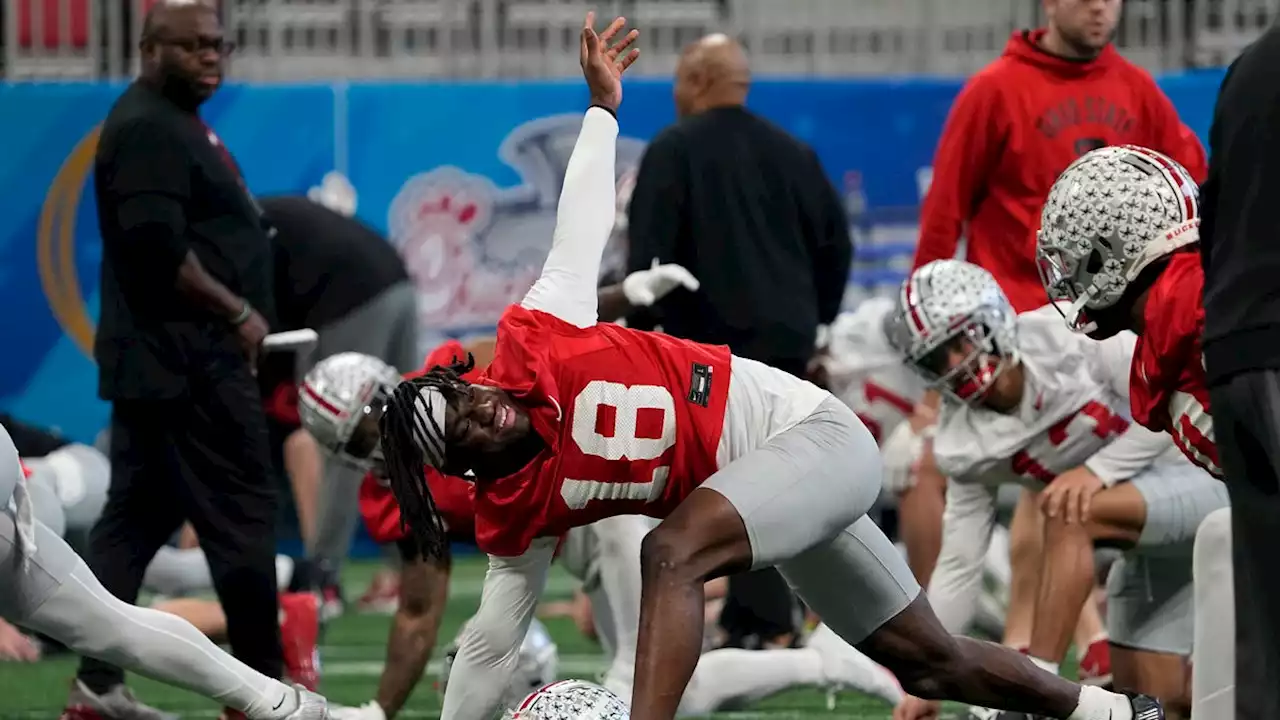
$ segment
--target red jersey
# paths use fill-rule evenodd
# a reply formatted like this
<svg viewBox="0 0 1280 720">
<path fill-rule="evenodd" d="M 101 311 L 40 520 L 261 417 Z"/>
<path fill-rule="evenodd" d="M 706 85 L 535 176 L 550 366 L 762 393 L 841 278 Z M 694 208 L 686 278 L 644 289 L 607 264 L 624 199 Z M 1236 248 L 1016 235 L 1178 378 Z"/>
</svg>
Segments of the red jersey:
<svg viewBox="0 0 1280 720">
<path fill-rule="evenodd" d="M 433 469 L 427 469 L 425 480 L 434 503 L 450 536 L 469 540 L 474 537 L 474 484 L 463 478 L 444 475 Z M 370 472 L 364 479 L 359 490 L 359 508 L 367 530 L 374 541 L 381 544 L 399 541 L 407 536 L 401 525 L 401 513 L 393 493 L 389 487 L 381 483 Z"/>
<path fill-rule="evenodd" d="M 1099 147 L 1130 143 L 1158 150 L 1181 162 L 1198 182 L 1206 173 L 1204 150 L 1193 133 L 1180 122 L 1175 109 L 1148 73 L 1124 59 L 1110 44 L 1095 59 L 1084 62 L 1055 57 L 1037 47 L 1044 31 L 1014 32 L 1002 56 L 970 79 L 955 101 L 938 142 L 930 188 L 921 209 L 919 241 L 914 263 L 916 267 L 936 259 L 955 257 L 959 237 L 967 237 L 966 259 L 992 272 L 1019 314 L 1048 303 L 1035 262 L 1036 235 L 1045 198 L 1058 175 L 1077 157 Z"/>
<path fill-rule="evenodd" d="M 444 475 L 434 468 L 424 467 L 424 478 L 433 501 L 450 535 L 469 539 L 474 536 L 475 519 L 474 500 L 474 484 L 463 478 Z M 400 510 L 392 491 L 369 472 L 363 480 L 359 494 L 359 508 L 368 532 L 376 542 L 385 544 L 403 539 L 407 533 L 402 529 Z M 450 340 L 433 350 L 427 357 L 421 370 L 405 374 L 406 379 L 419 376 L 436 365 L 447 365 L 465 359 L 467 352 L 457 340 Z M 475 381 L 484 369 L 478 367 L 462 376 L 465 381 Z"/>
<path fill-rule="evenodd" d="M 499 321 L 494 361 L 478 382 L 503 388 L 521 403 L 547 447 L 522 470 L 505 478 L 478 482 L 476 490 L 476 543 L 492 555 L 515 556 L 525 552 L 534 538 L 563 535 L 567 530 L 619 514 L 642 514 L 662 518 L 717 469 L 716 456 L 722 432 L 730 380 L 730 353 L 726 347 L 706 345 L 604 323 L 581 329 L 542 311 L 511 305 Z"/>
<path fill-rule="evenodd" d="M 1168 432 L 1188 459 L 1218 477 L 1222 477 L 1216 447 L 1201 346 L 1204 320 L 1202 297 L 1204 278 L 1199 251 L 1185 251 L 1174 254 L 1167 267 L 1150 289 L 1144 313 L 1144 330 L 1135 347 L 1130 381 L 1132 412 L 1135 420 L 1149 429 Z"/>
</svg>

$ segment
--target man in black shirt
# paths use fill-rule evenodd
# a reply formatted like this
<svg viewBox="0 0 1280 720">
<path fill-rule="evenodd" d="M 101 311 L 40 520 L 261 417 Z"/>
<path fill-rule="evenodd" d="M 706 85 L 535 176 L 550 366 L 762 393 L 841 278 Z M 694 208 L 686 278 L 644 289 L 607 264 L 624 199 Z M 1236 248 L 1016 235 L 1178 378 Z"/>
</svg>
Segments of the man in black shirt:
<svg viewBox="0 0 1280 720">
<path fill-rule="evenodd" d="M 400 255 L 384 237 L 357 220 L 303 196 L 262 197 L 264 213 L 276 232 L 273 236 L 277 327 L 282 330 L 313 328 L 319 333 L 318 345 L 312 357 L 315 362 L 341 352 L 357 352 L 378 358 L 404 373 L 419 368 L 417 293 Z M 327 614 L 341 609 L 338 575 L 359 520 L 357 497 L 363 473 L 339 462 L 325 462 L 323 481 L 305 470 L 317 467 L 316 446 L 293 416 L 272 412 L 269 416 L 273 445 L 281 447 L 284 464 L 290 474 L 308 561 L 295 570 L 295 586 L 321 589 Z M 278 368 L 273 358 L 264 369 L 265 391 L 296 395 L 298 378 L 288 357 L 281 357 Z M 288 407 L 290 403 L 273 398 L 269 408 Z"/>
<path fill-rule="evenodd" d="M 282 656 L 275 573 L 275 491 L 271 478 L 265 419 L 255 373 L 257 355 L 273 312 L 271 249 L 259 210 L 230 154 L 198 115 L 198 107 L 218 89 L 228 48 L 215 9 L 202 3 L 169 1 L 156 4 L 145 18 L 141 40 L 142 74 L 115 103 L 102 127 L 95 163 L 94 188 L 104 249 L 101 285 L 101 318 L 95 342 L 100 396 L 113 403 L 110 446 L 111 488 L 105 509 L 92 534 L 89 564 L 110 592 L 126 602 L 135 602 L 145 569 L 156 552 L 186 519 L 194 525 L 209 563 L 213 582 L 228 618 L 228 640 L 236 656 L 269 678 L 281 676 Z M 122 669 L 86 657 L 81 665 L 67 712 L 90 706 L 124 682 Z M 152 717 L 129 710 L 129 718 Z"/>
<path fill-rule="evenodd" d="M 700 342 L 728 345 L 734 353 L 803 376 L 813 355 L 818 328 L 835 320 L 844 296 L 852 255 L 846 212 L 813 150 L 744 107 L 750 83 L 748 61 L 739 43 L 719 33 L 704 38 L 687 49 L 676 70 L 675 100 L 680 120 L 654 138 L 642 158 L 629 208 L 629 272 L 646 269 L 655 261 L 681 264 L 702 284 L 698 291 L 676 290 L 656 306 L 664 332 Z M 772 569 L 732 578 L 722 621 L 733 644 L 747 645 L 788 640 L 794 631 L 792 595 L 780 575 Z"/>
<path fill-rule="evenodd" d="M 1280 543 L 1280 299 L 1276 279 L 1280 274 L 1280 217 L 1273 209 L 1280 190 L 1274 171 L 1280 156 L 1280 27 L 1273 26 L 1232 64 L 1221 87 L 1210 136 L 1210 166 L 1201 194 L 1201 254 L 1204 273 L 1204 326 L 1203 351 L 1216 444 L 1231 500 L 1236 630 L 1236 719 L 1280 718 L 1280 577 L 1271 554 Z"/>
</svg>

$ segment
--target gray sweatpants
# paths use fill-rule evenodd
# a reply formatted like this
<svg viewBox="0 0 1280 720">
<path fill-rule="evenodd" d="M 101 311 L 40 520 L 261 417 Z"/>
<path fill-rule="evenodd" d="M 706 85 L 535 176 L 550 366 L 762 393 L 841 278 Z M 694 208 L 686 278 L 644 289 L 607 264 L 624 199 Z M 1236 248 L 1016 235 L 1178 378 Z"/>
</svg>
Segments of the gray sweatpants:
<svg viewBox="0 0 1280 720">
<path fill-rule="evenodd" d="M 921 590 L 900 552 L 866 514 L 880 493 L 882 471 L 878 447 L 874 439 L 849 408 L 831 396 L 805 420 L 773 438 L 764 445 L 722 468 L 702 485 L 723 494 L 739 512 L 750 538 L 754 568 L 776 566 L 807 604 L 850 645 L 860 642 L 902 611 L 917 597 Z"/>
<path fill-rule="evenodd" d="M 409 280 L 387 289 L 343 317 L 317 330 L 319 337 L 314 359 L 318 361 L 342 352 L 356 352 L 377 357 L 403 373 L 417 369 L 422 361 L 418 347 L 418 320 L 416 287 Z M 364 473 L 338 462 L 326 462 L 321 484 L 314 538 L 307 555 L 337 572 L 348 551 L 359 520 L 358 491 Z"/>
<path fill-rule="evenodd" d="M 186 621 L 167 613 L 130 605 L 112 596 L 70 547 L 38 519 L 35 523 L 35 553 L 28 559 L 19 551 L 15 513 L 7 505 L 22 477 L 16 450 L 8 433 L 0 429 L 0 578 L 0 616 L 18 625 L 53 638 L 76 652 L 200 694 L 256 718 L 282 717 L 284 713 L 274 712 L 294 690 L 276 680 L 261 675 L 223 651 Z"/>
</svg>

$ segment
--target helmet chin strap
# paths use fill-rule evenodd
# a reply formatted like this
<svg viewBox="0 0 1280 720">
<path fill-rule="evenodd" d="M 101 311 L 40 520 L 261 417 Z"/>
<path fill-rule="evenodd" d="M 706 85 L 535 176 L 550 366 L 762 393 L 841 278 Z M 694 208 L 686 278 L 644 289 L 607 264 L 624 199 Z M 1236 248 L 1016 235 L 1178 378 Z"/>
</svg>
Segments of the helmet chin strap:
<svg viewBox="0 0 1280 720">
<path fill-rule="evenodd" d="M 1089 321 L 1084 324 L 1080 324 L 1080 316 L 1083 312 L 1087 303 L 1094 298 L 1096 286 L 1091 286 L 1089 291 L 1079 297 L 1068 307 L 1064 313 L 1069 327 L 1075 332 L 1085 334 L 1092 332 L 1098 328 L 1096 322 Z"/>
</svg>

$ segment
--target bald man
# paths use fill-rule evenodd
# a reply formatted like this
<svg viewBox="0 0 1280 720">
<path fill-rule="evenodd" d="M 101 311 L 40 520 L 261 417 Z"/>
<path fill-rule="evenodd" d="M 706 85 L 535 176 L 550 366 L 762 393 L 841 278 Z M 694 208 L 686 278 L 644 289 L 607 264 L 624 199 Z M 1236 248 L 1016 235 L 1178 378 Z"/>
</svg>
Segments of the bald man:
<svg viewBox="0 0 1280 720">
<path fill-rule="evenodd" d="M 228 620 L 228 641 L 237 658 L 266 677 L 282 676 L 282 655 L 275 573 L 275 492 L 264 411 L 255 376 L 257 355 L 273 314 L 272 249 L 260 211 L 228 149 L 199 116 L 199 107 L 221 87 L 225 55 L 231 50 L 213 6 L 193 0 L 161 0 L 145 16 L 140 44 L 141 76 L 119 97 L 103 124 L 95 157 L 94 190 L 104 253 L 101 275 L 101 318 L 95 340 L 100 397 L 111 402 L 111 485 L 106 504 L 89 540 L 88 563 L 109 593 L 128 603 L 135 602 L 147 563 L 186 519 L 195 526 Z M 114 665 L 85 658 L 69 702 L 68 717 L 78 720 L 153 720 L 161 716 L 123 692 L 124 672 Z M 95 714 L 72 714 L 73 708 L 87 708 Z"/>
<path fill-rule="evenodd" d="M 734 353 L 803 377 L 814 353 L 817 330 L 833 321 L 841 307 L 852 255 L 846 214 L 814 151 L 745 107 L 751 80 L 747 56 L 735 39 L 714 33 L 686 47 L 675 74 L 674 98 L 679 121 L 654 138 L 641 161 L 629 208 L 629 271 L 645 270 L 655 261 L 682 264 L 702 283 L 697 291 L 678 289 L 654 306 L 655 313 L 629 317 L 631 324 L 643 327 L 659 323 L 668 334 L 700 342 L 729 345 Z M 796 637 L 796 608 L 790 589 L 774 569 L 732 577 L 721 623 L 729 646 L 749 648 L 788 646 Z"/>
</svg>

